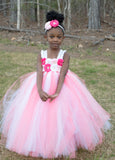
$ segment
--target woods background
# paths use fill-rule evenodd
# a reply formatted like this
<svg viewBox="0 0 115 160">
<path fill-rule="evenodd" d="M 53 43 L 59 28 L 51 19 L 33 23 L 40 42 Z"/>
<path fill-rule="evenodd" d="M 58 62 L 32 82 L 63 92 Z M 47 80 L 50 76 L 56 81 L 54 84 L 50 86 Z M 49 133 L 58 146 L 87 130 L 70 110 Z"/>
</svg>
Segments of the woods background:
<svg viewBox="0 0 115 160">
<path fill-rule="evenodd" d="M 70 31 L 70 29 L 76 30 L 78 28 L 82 28 L 95 29 L 97 30 L 101 28 L 101 23 L 107 23 L 114 26 L 115 28 L 115 0 L 0 0 L 0 28 L 3 29 L 10 29 L 27 30 L 27 29 L 41 32 L 44 28 L 44 25 L 46 12 L 53 9 L 58 11 L 64 14 L 65 18 L 65 24 L 66 31 Z"/>
</svg>

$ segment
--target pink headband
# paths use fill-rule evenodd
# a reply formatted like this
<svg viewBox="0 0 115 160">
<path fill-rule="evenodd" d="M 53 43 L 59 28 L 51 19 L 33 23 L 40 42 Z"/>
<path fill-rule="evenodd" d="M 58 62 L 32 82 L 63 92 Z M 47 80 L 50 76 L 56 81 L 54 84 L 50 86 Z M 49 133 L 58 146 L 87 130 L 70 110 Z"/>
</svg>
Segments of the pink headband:
<svg viewBox="0 0 115 160">
<path fill-rule="evenodd" d="M 59 21 L 57 20 L 51 20 L 53 21 L 49 21 L 45 23 L 45 32 L 46 32 L 52 28 L 54 28 L 58 27 L 62 29 L 64 33 L 65 31 L 63 26 L 59 25 Z"/>
</svg>

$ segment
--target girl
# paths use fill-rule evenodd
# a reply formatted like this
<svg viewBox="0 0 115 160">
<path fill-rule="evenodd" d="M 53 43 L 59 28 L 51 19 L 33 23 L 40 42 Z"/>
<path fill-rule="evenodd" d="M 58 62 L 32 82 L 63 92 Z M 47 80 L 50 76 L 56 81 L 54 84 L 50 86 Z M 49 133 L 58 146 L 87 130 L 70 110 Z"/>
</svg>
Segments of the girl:
<svg viewBox="0 0 115 160">
<path fill-rule="evenodd" d="M 64 19 L 63 15 L 53 11 L 47 13 L 47 20 L 45 26 L 45 34 L 50 47 L 46 50 L 42 50 L 38 57 L 38 61 L 37 72 L 30 73 L 25 76 L 20 77 L 20 86 L 14 91 L 14 87 L 18 85 L 16 81 L 7 92 L 3 100 L 4 112 L 1 123 L 2 141 L 4 136 L 6 141 L 6 148 L 10 150 L 27 156 L 30 155 L 36 157 L 50 158 L 64 156 L 70 156 L 70 158 L 75 158 L 75 151 L 80 147 L 90 150 L 94 149 L 96 145 L 102 143 L 103 133 L 103 128 L 110 129 L 109 115 L 96 101 L 89 92 L 86 87 L 82 82 L 79 77 L 69 70 L 68 71 L 70 55 L 64 50 L 60 49 L 60 47 L 64 38 L 64 34 L 65 30 L 62 24 Z"/>
</svg>

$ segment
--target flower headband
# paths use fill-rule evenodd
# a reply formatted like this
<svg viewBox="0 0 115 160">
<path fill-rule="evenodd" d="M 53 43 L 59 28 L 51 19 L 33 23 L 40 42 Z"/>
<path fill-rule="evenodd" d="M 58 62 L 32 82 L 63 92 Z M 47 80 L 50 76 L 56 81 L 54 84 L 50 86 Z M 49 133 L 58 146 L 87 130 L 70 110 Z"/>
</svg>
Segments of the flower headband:
<svg viewBox="0 0 115 160">
<path fill-rule="evenodd" d="M 59 26 L 59 21 L 57 20 L 51 20 L 53 21 L 49 21 L 45 23 L 45 32 L 46 32 L 52 28 L 54 28 L 58 27 L 62 29 L 63 33 L 65 32 L 64 27 L 60 25 Z"/>
</svg>

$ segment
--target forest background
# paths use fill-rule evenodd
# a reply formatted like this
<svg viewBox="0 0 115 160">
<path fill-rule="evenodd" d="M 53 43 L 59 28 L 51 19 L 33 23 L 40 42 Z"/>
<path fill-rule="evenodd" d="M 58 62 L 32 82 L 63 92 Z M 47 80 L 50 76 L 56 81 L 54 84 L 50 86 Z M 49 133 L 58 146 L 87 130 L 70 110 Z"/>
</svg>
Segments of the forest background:
<svg viewBox="0 0 115 160">
<path fill-rule="evenodd" d="M 53 9 L 58 11 L 64 14 L 65 20 L 65 24 L 67 31 L 70 31 L 70 29 L 75 29 L 82 26 L 83 24 L 87 23 L 86 27 L 89 29 L 100 29 L 101 27 L 101 22 L 107 23 L 113 25 L 115 25 L 111 23 L 115 20 L 115 0 L 0 0 L 0 27 L 6 28 L 4 27 L 11 28 L 24 29 L 41 30 L 42 26 L 44 25 L 46 12 Z"/>
<path fill-rule="evenodd" d="M 63 43 L 62 48 L 67 50 L 71 56 L 70 65 L 70 69 L 75 73 L 79 75 L 85 82 L 88 88 L 97 101 L 103 106 L 103 108 L 109 112 L 111 116 L 112 130 L 106 134 L 103 144 L 95 149 L 95 151 L 90 152 L 83 150 L 79 150 L 76 152 L 77 160 L 115 160 L 115 147 L 114 126 L 115 122 L 114 118 L 115 108 L 115 0 L 0 0 L 0 101 L 6 91 L 16 79 L 22 75 L 36 70 L 37 56 L 41 49 L 46 49 L 48 44 L 44 37 L 44 28 L 45 18 L 46 12 L 53 9 L 62 13 L 65 15 L 65 20 L 64 24 L 66 31 L 65 38 Z M 29 157 L 22 156 L 11 152 L 7 150 L 0 143 L 0 160 L 33 160 L 33 158 Z M 41 158 L 36 158 L 38 160 Z"/>
</svg>

